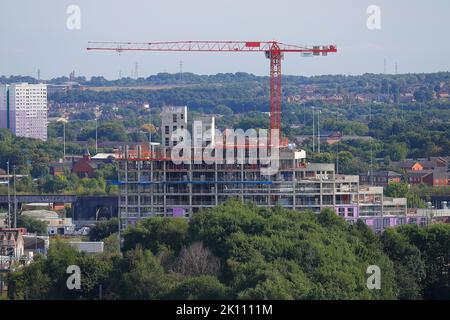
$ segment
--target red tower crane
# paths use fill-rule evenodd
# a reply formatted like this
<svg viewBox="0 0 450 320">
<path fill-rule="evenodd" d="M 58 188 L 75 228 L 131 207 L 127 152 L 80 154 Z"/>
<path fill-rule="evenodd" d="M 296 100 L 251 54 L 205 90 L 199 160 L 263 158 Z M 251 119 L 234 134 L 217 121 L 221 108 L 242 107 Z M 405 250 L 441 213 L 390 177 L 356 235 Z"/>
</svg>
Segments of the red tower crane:
<svg viewBox="0 0 450 320">
<path fill-rule="evenodd" d="M 145 43 L 123 42 L 89 42 L 86 50 L 104 50 L 120 52 L 125 51 L 152 51 L 175 52 L 185 51 L 204 52 L 265 52 L 266 58 L 270 59 L 270 122 L 271 132 L 275 129 L 281 130 L 281 61 L 284 57 L 284 53 L 306 53 L 315 56 L 325 56 L 329 53 L 337 52 L 336 45 L 318 46 L 305 46 L 284 44 L 276 41 L 265 41 L 261 42 L 257 41 L 172 41 L 170 42 L 151 42 Z"/>
</svg>

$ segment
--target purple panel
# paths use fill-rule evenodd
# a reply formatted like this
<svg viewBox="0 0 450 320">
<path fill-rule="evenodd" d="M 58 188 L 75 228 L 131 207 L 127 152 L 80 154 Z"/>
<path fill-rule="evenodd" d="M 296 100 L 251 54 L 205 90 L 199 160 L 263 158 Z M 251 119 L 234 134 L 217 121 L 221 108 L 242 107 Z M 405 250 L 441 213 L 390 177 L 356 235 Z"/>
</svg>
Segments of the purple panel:
<svg viewBox="0 0 450 320">
<path fill-rule="evenodd" d="M 395 218 L 390 218 L 390 226 L 396 226 L 398 225 L 398 221 L 397 217 L 393 217 Z"/>
<path fill-rule="evenodd" d="M 185 209 L 183 208 L 173 208 L 173 217 L 184 217 L 185 215 Z"/>
<path fill-rule="evenodd" d="M 339 206 L 335 206 L 335 210 L 336 214 L 339 214 L 339 208 L 344 208 L 344 217 L 347 218 L 352 219 L 359 218 L 359 210 L 358 206 L 350 205 L 337 205 Z M 349 216 L 349 208 L 352 208 L 353 210 L 353 216 Z"/>
</svg>

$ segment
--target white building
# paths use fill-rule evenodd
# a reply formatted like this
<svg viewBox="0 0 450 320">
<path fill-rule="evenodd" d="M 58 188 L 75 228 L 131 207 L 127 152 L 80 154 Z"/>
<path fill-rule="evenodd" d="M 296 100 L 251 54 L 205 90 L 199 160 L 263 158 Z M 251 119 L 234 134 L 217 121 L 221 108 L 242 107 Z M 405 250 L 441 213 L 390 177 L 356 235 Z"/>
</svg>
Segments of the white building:
<svg viewBox="0 0 450 320">
<path fill-rule="evenodd" d="M 0 128 L 8 128 L 15 136 L 39 139 L 45 141 L 47 140 L 47 86 L 44 84 L 37 84 L 19 83 L 21 84 L 0 85 Z"/>
<path fill-rule="evenodd" d="M 196 146 L 201 146 L 214 145 L 215 141 L 215 116 L 203 115 L 205 116 L 198 116 L 194 118 L 193 125 L 193 130 L 192 134 L 193 136 L 193 140 Z"/>
<path fill-rule="evenodd" d="M 187 129 L 187 106 L 167 106 L 163 108 L 161 115 L 161 132 L 162 144 L 164 148 L 172 148 L 176 143 L 171 139 L 172 133 L 178 129 Z"/>
<path fill-rule="evenodd" d="M 104 242 L 82 242 L 73 241 L 69 242 L 69 245 L 74 248 L 78 251 L 80 252 L 84 252 L 88 254 L 99 254 L 104 252 Z"/>
<path fill-rule="evenodd" d="M 26 211 L 22 211 L 22 215 L 34 218 L 47 224 L 47 232 L 49 236 L 56 235 L 69 235 L 73 234 L 75 230 L 75 226 L 71 218 L 60 217 L 56 212 L 47 210 L 28 210 Z"/>
</svg>

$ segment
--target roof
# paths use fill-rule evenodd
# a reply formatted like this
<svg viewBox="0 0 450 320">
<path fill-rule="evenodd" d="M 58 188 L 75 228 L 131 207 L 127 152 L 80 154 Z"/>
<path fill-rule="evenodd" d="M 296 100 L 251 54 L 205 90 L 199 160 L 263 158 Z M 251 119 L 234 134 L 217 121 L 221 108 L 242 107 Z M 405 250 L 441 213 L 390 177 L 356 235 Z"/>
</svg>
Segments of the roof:
<svg viewBox="0 0 450 320">
<path fill-rule="evenodd" d="M 88 159 L 83 158 L 75 162 L 73 167 L 73 171 L 76 172 L 83 172 L 81 171 L 80 171 L 78 166 L 81 164 L 85 164 L 92 168 L 92 169 L 96 169 L 98 168 L 98 164 L 92 161 L 92 158 Z"/>
<path fill-rule="evenodd" d="M 22 215 L 32 217 L 38 219 L 60 219 L 59 215 L 56 212 L 48 210 L 27 210 L 22 212 Z"/>
<path fill-rule="evenodd" d="M 428 169 L 435 169 L 446 168 L 449 160 L 448 157 L 431 157 L 428 159 L 420 159 L 414 160 L 410 159 L 401 161 L 396 164 L 401 168 L 410 168 L 417 163 L 419 163 L 423 168 Z"/>
<path fill-rule="evenodd" d="M 407 172 L 409 177 L 410 176 L 421 177 L 427 176 L 431 174 L 433 175 L 433 178 L 444 179 L 448 178 L 449 177 L 449 173 L 448 172 L 444 170 L 440 170 L 436 169 L 434 170 L 430 169 L 426 169 L 424 170 L 419 170 L 411 171 L 411 170 Z"/>
<path fill-rule="evenodd" d="M 38 206 L 43 207 L 47 207 L 53 204 L 51 203 L 46 202 L 44 203 L 26 203 L 25 206 L 33 206 L 37 207 Z"/>
<path fill-rule="evenodd" d="M 408 169 L 410 168 L 417 163 L 418 163 L 418 161 L 412 160 L 405 160 L 403 161 L 399 161 L 397 165 L 401 168 L 408 168 Z"/>
<path fill-rule="evenodd" d="M 396 172 L 387 170 L 381 170 L 373 172 L 373 175 L 381 176 L 392 177 L 401 177 L 402 175 Z"/>
<path fill-rule="evenodd" d="M 408 176 L 421 177 L 423 177 L 429 175 L 433 173 L 433 170 L 412 170 L 407 172 Z"/>
<path fill-rule="evenodd" d="M 90 158 L 93 160 L 106 160 L 110 158 L 114 158 L 116 157 L 115 153 L 98 153 Z"/>
</svg>

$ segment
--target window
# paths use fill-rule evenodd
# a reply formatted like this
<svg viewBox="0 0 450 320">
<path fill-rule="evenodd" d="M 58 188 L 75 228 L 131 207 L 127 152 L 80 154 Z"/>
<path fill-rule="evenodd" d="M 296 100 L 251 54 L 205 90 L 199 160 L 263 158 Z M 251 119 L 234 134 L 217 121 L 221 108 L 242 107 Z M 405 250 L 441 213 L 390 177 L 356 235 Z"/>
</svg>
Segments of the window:
<svg viewBox="0 0 450 320">
<path fill-rule="evenodd" d="M 169 126 L 165 126 L 165 134 L 169 134 Z"/>
<path fill-rule="evenodd" d="M 348 217 L 354 217 L 354 208 L 348 208 L 348 209 L 347 213 Z"/>
<path fill-rule="evenodd" d="M 338 215 L 342 217 L 346 216 L 345 215 L 345 208 L 338 208 Z"/>
<path fill-rule="evenodd" d="M 165 139 L 165 146 L 169 146 L 169 139 L 167 136 Z"/>
<path fill-rule="evenodd" d="M 173 122 L 177 122 L 177 115 L 175 114 L 173 114 Z"/>
<path fill-rule="evenodd" d="M 184 120 L 184 114 L 182 112 L 180 116 L 181 120 Z"/>
</svg>

